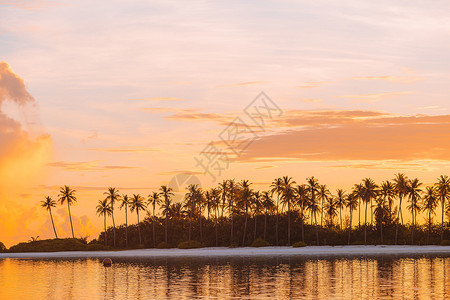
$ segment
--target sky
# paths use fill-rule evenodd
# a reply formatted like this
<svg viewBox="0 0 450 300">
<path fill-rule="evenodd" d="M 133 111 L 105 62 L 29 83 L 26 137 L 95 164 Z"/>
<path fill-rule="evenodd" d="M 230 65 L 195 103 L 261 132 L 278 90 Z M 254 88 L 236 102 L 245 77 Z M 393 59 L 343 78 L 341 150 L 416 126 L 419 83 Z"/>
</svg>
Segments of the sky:
<svg viewBox="0 0 450 300">
<path fill-rule="evenodd" d="M 78 202 L 71 208 L 76 236 L 98 237 L 103 222 L 95 213 L 95 207 L 109 186 L 118 188 L 121 194 L 150 194 L 163 184 L 188 182 L 195 177 L 205 189 L 229 178 L 249 179 L 255 189 L 266 190 L 275 177 L 290 175 L 300 184 L 312 175 L 335 191 L 339 188 L 349 189 L 367 176 L 381 183 L 400 171 L 429 185 L 450 168 L 450 120 L 448 95 L 450 91 L 450 4 L 445 1 L 372 1 L 170 1 L 0 0 L 0 239 L 8 246 L 35 236 L 51 238 L 53 233 L 48 213 L 38 205 L 47 195 L 57 199 L 59 187 L 67 184 L 77 191 Z M 58 231 L 62 237 L 71 235 L 65 206 L 58 206 L 54 213 Z M 260 111 L 259 119 L 250 117 L 255 108 Z M 124 221 L 123 213 L 116 213 L 119 224 Z"/>
</svg>

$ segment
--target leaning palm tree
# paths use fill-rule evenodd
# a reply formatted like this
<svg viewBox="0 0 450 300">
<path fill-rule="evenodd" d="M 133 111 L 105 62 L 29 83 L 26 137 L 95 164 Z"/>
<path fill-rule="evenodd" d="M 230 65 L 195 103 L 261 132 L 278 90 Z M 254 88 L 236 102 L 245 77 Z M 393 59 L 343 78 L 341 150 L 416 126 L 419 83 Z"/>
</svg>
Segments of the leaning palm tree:
<svg viewBox="0 0 450 300">
<path fill-rule="evenodd" d="M 435 215 L 436 213 L 435 211 L 438 204 L 438 196 L 436 188 L 432 186 L 430 188 L 430 186 L 426 188 L 425 194 L 423 198 L 423 210 L 426 210 L 428 214 L 428 228 L 427 239 L 427 243 L 429 243 L 429 240 L 431 228 L 432 218 L 432 214 Z"/>
<path fill-rule="evenodd" d="M 273 212 L 275 205 L 270 192 L 266 191 L 265 190 L 262 194 L 262 205 L 264 209 L 264 230 L 263 239 L 266 240 L 267 226 L 267 217 L 269 213 Z"/>
<path fill-rule="evenodd" d="M 171 188 L 166 185 L 162 185 L 160 188 L 160 194 L 164 199 L 164 204 L 166 209 L 165 218 L 165 241 L 167 244 L 168 240 L 168 212 L 169 212 L 171 196 L 175 195 L 174 194 L 172 191 L 172 188 Z"/>
<path fill-rule="evenodd" d="M 62 206 L 65 203 L 67 203 L 69 216 L 72 233 L 72 237 L 75 238 L 74 235 L 73 226 L 71 217 L 70 206 L 77 201 L 75 194 L 75 190 L 70 188 L 69 186 L 65 185 L 65 186 L 60 188 L 59 201 Z"/>
<path fill-rule="evenodd" d="M 156 205 L 159 205 L 160 203 L 160 197 L 159 199 L 160 194 L 156 192 L 153 192 L 153 193 L 149 195 L 149 199 L 148 204 L 152 206 L 152 230 L 153 242 L 155 249 L 156 247 L 156 240 L 155 227 L 155 223 L 156 219 L 155 214 Z"/>
<path fill-rule="evenodd" d="M 346 206 L 349 210 L 350 214 L 350 217 L 348 231 L 348 245 L 350 244 L 350 240 L 352 224 L 353 211 L 357 209 L 359 204 L 357 193 L 353 192 L 349 194 L 348 194 L 346 198 Z"/>
<path fill-rule="evenodd" d="M 49 196 L 47 196 L 44 201 L 41 201 L 41 207 L 45 208 L 48 212 L 49 211 L 53 228 L 54 230 L 56 240 L 58 238 L 54 223 L 52 215 L 51 207 L 56 207 L 56 201 L 55 201 Z"/>
<path fill-rule="evenodd" d="M 106 194 L 106 200 L 110 202 L 109 203 L 111 208 L 111 214 L 113 226 L 113 244 L 115 248 L 116 246 L 116 236 L 115 232 L 116 226 L 115 228 L 114 211 L 114 203 L 120 199 L 120 195 L 118 190 L 112 187 L 109 187 L 107 192 L 104 193 L 105 196 Z"/>
<path fill-rule="evenodd" d="M 340 229 L 341 231 L 343 227 L 342 220 L 342 208 L 345 206 L 346 196 L 345 192 L 341 189 L 339 189 L 337 190 L 336 201 L 336 208 L 339 208 L 340 225 Z"/>
<path fill-rule="evenodd" d="M 107 199 L 103 199 L 105 200 L 99 200 L 99 203 L 96 208 L 97 208 L 97 214 L 101 216 L 102 214 L 104 217 L 104 223 L 105 241 L 105 247 L 107 244 L 107 232 L 106 221 L 106 217 L 111 215 L 112 214 L 112 210 L 110 206 L 110 204 Z"/>
<path fill-rule="evenodd" d="M 441 202 L 442 208 L 442 212 L 441 233 L 441 243 L 443 239 L 444 229 L 444 220 L 445 202 L 449 200 L 450 198 L 450 179 L 447 175 L 443 175 L 438 178 L 438 182 L 436 185 L 439 201 Z"/>
<path fill-rule="evenodd" d="M 395 177 L 393 181 L 395 186 L 395 190 L 397 195 L 399 199 L 398 213 L 397 218 L 396 227 L 395 244 L 397 244 L 398 236 L 399 223 L 400 219 L 403 226 L 402 205 L 402 201 L 407 192 L 407 187 L 408 179 L 406 175 L 402 173 L 398 173 Z"/>
<path fill-rule="evenodd" d="M 141 234 L 140 228 L 139 213 L 140 210 L 145 210 L 146 207 L 145 200 L 141 195 L 137 194 L 133 194 L 133 196 L 130 201 L 130 210 L 131 212 L 136 211 L 137 215 L 137 222 L 139 238 L 139 245 L 142 245 Z"/>
<path fill-rule="evenodd" d="M 127 195 L 124 194 L 120 199 L 119 199 L 121 203 L 119 208 L 125 208 L 125 245 L 127 249 L 128 247 L 128 236 L 127 231 L 128 227 L 127 216 L 127 212 L 129 203 L 129 199 Z"/>
<path fill-rule="evenodd" d="M 271 187 L 271 191 L 272 195 L 276 193 L 277 194 L 276 211 L 276 244 L 278 247 L 279 235 L 279 229 L 278 231 L 279 223 L 279 206 L 280 196 L 282 192 L 282 178 L 276 178 L 272 183 L 270 187 Z"/>
<path fill-rule="evenodd" d="M 409 180 L 409 182 L 407 188 L 407 197 L 408 195 L 410 201 L 410 205 L 407 208 L 411 211 L 412 217 L 411 238 L 411 244 L 414 244 L 414 231 L 416 223 L 416 218 L 417 212 L 421 210 L 420 203 L 421 195 L 422 191 L 420 188 L 421 184 L 422 185 L 417 178 L 413 180 Z"/>
<path fill-rule="evenodd" d="M 285 176 L 282 179 L 281 197 L 282 203 L 283 205 L 287 205 L 288 211 L 288 244 L 290 247 L 291 243 L 291 225 L 290 221 L 291 205 L 295 197 L 295 192 L 294 185 L 296 182 L 291 178 L 293 177 Z"/>
<path fill-rule="evenodd" d="M 317 178 L 316 180 L 313 175 L 313 177 L 307 178 L 307 182 L 308 190 L 309 195 L 308 208 L 311 213 L 311 217 L 315 217 L 314 218 L 315 224 L 316 238 L 316 242 L 318 246 L 319 244 L 318 226 L 317 219 L 317 213 L 321 212 L 321 208 L 318 203 L 316 196 L 318 192 L 320 187 Z M 311 218 L 311 223 L 312 221 L 313 218 Z"/>
</svg>

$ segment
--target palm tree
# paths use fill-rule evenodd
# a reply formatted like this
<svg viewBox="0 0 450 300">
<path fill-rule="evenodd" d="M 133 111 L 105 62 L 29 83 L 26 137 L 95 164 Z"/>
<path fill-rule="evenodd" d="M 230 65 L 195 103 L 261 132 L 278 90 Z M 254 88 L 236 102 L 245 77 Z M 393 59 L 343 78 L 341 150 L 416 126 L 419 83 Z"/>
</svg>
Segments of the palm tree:
<svg viewBox="0 0 450 300">
<path fill-rule="evenodd" d="M 350 244 L 350 240 L 352 224 L 353 211 L 357 209 L 359 204 L 357 193 L 355 191 L 347 195 L 346 200 L 346 206 L 349 210 L 350 212 L 350 216 L 348 232 L 348 244 Z"/>
<path fill-rule="evenodd" d="M 111 213 L 113 225 L 113 244 L 115 248 L 116 246 L 116 240 L 115 229 L 114 210 L 114 203 L 120 199 L 120 195 L 118 190 L 114 188 L 110 187 L 109 187 L 107 192 L 103 193 L 106 195 L 106 199 L 109 201 L 111 209 Z"/>
<path fill-rule="evenodd" d="M 60 203 L 62 206 L 65 202 L 67 203 L 69 216 L 71 226 L 72 234 L 73 239 L 74 237 L 73 226 L 71 217 L 70 206 L 77 201 L 75 194 L 75 190 L 70 188 L 69 186 L 65 185 L 65 186 L 60 188 L 60 194 L 58 195 Z"/>
<path fill-rule="evenodd" d="M 234 211 L 234 200 L 236 189 L 235 183 L 234 179 L 228 181 L 228 207 L 230 218 L 230 247 L 233 246 L 233 229 L 234 221 L 233 223 Z"/>
<path fill-rule="evenodd" d="M 127 217 L 127 213 L 129 202 L 128 196 L 124 194 L 125 195 L 121 195 L 123 196 L 119 198 L 120 204 L 120 209 L 125 208 L 125 229 L 125 245 L 127 249 L 128 247 L 128 237 L 127 230 L 128 226 Z"/>
<path fill-rule="evenodd" d="M 296 197 L 297 195 L 296 203 L 300 208 L 301 227 L 302 235 L 302 242 L 304 242 L 304 225 L 305 221 L 304 212 L 305 208 L 307 208 L 308 204 L 308 188 L 307 186 L 303 184 L 304 185 L 297 185 L 296 190 L 295 188 Z"/>
<path fill-rule="evenodd" d="M 387 198 L 381 195 L 380 195 L 376 198 L 375 203 L 376 201 L 375 210 L 375 214 L 379 224 L 380 224 L 380 239 L 382 245 L 383 243 L 383 222 L 385 213 L 388 208 L 388 204 L 386 200 Z"/>
<path fill-rule="evenodd" d="M 393 204 L 393 200 L 396 194 L 395 185 L 390 181 L 383 181 L 380 187 L 380 194 L 387 202 L 388 200 L 389 210 L 392 211 Z"/>
<path fill-rule="evenodd" d="M 228 192 L 228 180 L 223 180 L 223 182 L 221 183 L 219 183 L 219 189 L 221 193 L 221 204 L 222 208 L 221 213 L 221 217 L 223 217 L 224 211 L 227 205 L 226 200 Z"/>
<path fill-rule="evenodd" d="M 159 199 L 160 194 L 156 192 L 154 192 L 147 197 L 149 197 L 148 204 L 151 205 L 152 205 L 152 230 L 153 242 L 155 249 L 156 247 L 156 243 L 155 224 L 156 219 L 155 215 L 156 205 L 159 205 L 160 203 L 160 197 Z"/>
<path fill-rule="evenodd" d="M 172 188 L 171 188 L 166 185 L 162 185 L 160 188 L 160 193 L 163 198 L 164 198 L 165 212 L 165 241 L 167 244 L 168 240 L 168 212 L 169 212 L 171 196 L 175 195 L 174 194 L 172 191 Z"/>
<path fill-rule="evenodd" d="M 291 206 L 293 199 L 294 201 L 295 195 L 294 185 L 296 182 L 291 178 L 293 177 L 284 176 L 282 179 L 281 200 L 283 204 L 283 205 L 287 204 L 288 210 L 288 244 L 290 247 L 291 243 L 291 227 L 290 220 Z"/>
<path fill-rule="evenodd" d="M 221 204 L 221 195 L 222 193 L 220 189 L 218 188 L 214 188 L 216 189 L 212 189 L 212 196 L 211 207 L 214 211 L 215 227 L 216 247 L 218 247 L 218 210 Z"/>
<path fill-rule="evenodd" d="M 111 215 L 112 211 L 110 204 L 107 199 L 103 199 L 105 200 L 99 200 L 97 207 L 97 214 L 101 216 L 102 214 L 104 217 L 104 223 L 105 241 L 105 247 L 107 244 L 107 236 L 106 217 L 107 215 Z"/>
<path fill-rule="evenodd" d="M 271 187 L 271 191 L 272 195 L 275 193 L 277 194 L 276 211 L 276 244 L 278 247 L 279 241 L 279 236 L 278 232 L 280 231 L 278 230 L 279 224 L 279 204 L 280 196 L 282 192 L 282 178 L 276 178 L 272 183 L 270 187 Z"/>
<path fill-rule="evenodd" d="M 421 184 L 422 185 L 417 178 L 409 181 L 407 188 L 407 195 L 409 196 L 410 204 L 407 208 L 411 211 L 412 217 L 411 241 L 412 244 L 414 244 L 414 231 L 416 223 L 416 218 L 417 212 L 421 210 L 420 204 L 419 200 L 421 199 L 421 194 L 422 190 L 420 188 Z"/>
<path fill-rule="evenodd" d="M 145 210 L 146 207 L 145 200 L 141 195 L 137 194 L 133 194 L 133 197 L 131 198 L 130 205 L 130 211 L 132 212 L 136 210 L 137 216 L 137 222 L 139 238 L 139 245 L 142 245 L 141 234 L 140 228 L 139 213 L 140 210 Z"/>
<path fill-rule="evenodd" d="M 321 210 L 317 202 L 316 195 L 319 190 L 320 187 L 317 178 L 316 180 L 313 175 L 313 177 L 307 178 L 308 192 L 310 197 L 308 203 L 308 208 L 311 212 L 311 216 L 314 217 L 315 222 L 316 236 L 316 242 L 318 246 L 319 244 L 318 226 L 317 219 L 317 215 Z"/>
<path fill-rule="evenodd" d="M 342 221 L 342 208 L 345 206 L 346 196 L 345 192 L 341 189 L 339 189 L 337 190 L 336 201 L 336 207 L 339 208 L 340 224 L 340 228 L 342 231 L 343 226 Z"/>
<path fill-rule="evenodd" d="M 441 243 L 443 239 L 444 229 L 444 220 L 445 202 L 449 200 L 450 198 L 450 179 L 447 175 L 443 175 L 438 178 L 438 182 L 436 186 L 439 200 L 441 201 L 442 208 L 442 212 L 441 233 Z"/>
<path fill-rule="evenodd" d="M 56 240 L 58 238 L 55 227 L 52 215 L 51 207 L 56 207 L 56 201 L 55 201 L 49 196 L 47 196 L 44 201 L 41 201 L 41 207 L 45 208 L 48 212 L 49 211 L 53 228 L 54 230 Z"/>
<path fill-rule="evenodd" d="M 252 206 L 254 214 L 254 235 L 253 240 L 255 240 L 257 235 L 257 217 L 260 213 L 260 211 L 262 207 L 262 196 L 260 192 L 258 191 L 257 191 L 253 193 L 252 202 Z"/>
<path fill-rule="evenodd" d="M 365 209 L 365 213 L 364 234 L 364 239 L 366 245 L 367 243 L 367 208 L 369 201 L 371 204 L 372 200 L 372 199 L 376 197 L 378 192 L 377 190 L 377 186 L 374 181 L 370 178 L 365 178 L 363 181 L 363 198 L 362 198 L 366 205 Z"/>
<path fill-rule="evenodd" d="M 353 195 L 358 202 L 358 227 L 362 226 L 361 225 L 361 202 L 363 198 L 364 194 L 364 187 L 362 183 L 358 184 L 355 184 L 354 188 L 353 189 Z"/>
<path fill-rule="evenodd" d="M 408 179 L 406 175 L 401 173 L 398 173 L 394 179 L 395 190 L 397 195 L 399 198 L 399 203 L 397 220 L 396 227 L 395 244 L 397 244 L 398 236 L 399 220 L 400 222 L 400 219 L 403 226 L 402 208 L 402 200 L 405 195 L 406 195 L 407 191 L 407 187 Z"/>
<path fill-rule="evenodd" d="M 322 210 L 324 210 L 326 214 L 326 216 L 328 220 L 328 225 L 330 228 L 333 227 L 333 221 L 334 219 L 337 215 L 337 202 L 334 197 L 331 196 L 327 198 L 327 199 Z"/>
<path fill-rule="evenodd" d="M 264 209 L 264 232 L 263 239 L 266 240 L 267 224 L 267 214 L 273 212 L 275 205 L 270 192 L 266 191 L 265 190 L 262 194 L 262 205 Z"/>
<path fill-rule="evenodd" d="M 186 208 L 189 212 L 189 231 L 188 240 L 191 240 L 192 222 L 193 215 L 195 208 L 195 206 L 198 200 L 200 191 L 197 184 L 190 184 L 187 189 L 189 191 L 185 194 Z"/>
<path fill-rule="evenodd" d="M 431 228 L 432 218 L 431 216 L 436 214 L 435 210 L 438 204 L 438 196 L 436 188 L 432 186 L 430 188 L 430 186 L 426 188 L 425 194 L 423 198 L 423 210 L 427 210 L 428 214 L 428 228 L 427 239 L 427 243 L 429 243 L 429 239 Z"/>
<path fill-rule="evenodd" d="M 323 208 L 324 206 L 324 202 L 328 200 L 330 196 L 330 192 L 325 184 L 323 185 L 319 185 L 318 195 L 321 200 L 321 207 Z M 323 225 L 323 209 L 321 211 L 321 228 Z"/>
<path fill-rule="evenodd" d="M 245 246 L 246 235 L 248 218 L 248 210 L 252 200 L 253 192 L 250 188 L 251 183 L 248 182 L 248 180 L 242 180 L 240 184 L 240 195 L 239 199 L 240 201 L 240 205 L 244 207 L 245 211 L 245 218 L 243 236 L 242 246 Z"/>
</svg>

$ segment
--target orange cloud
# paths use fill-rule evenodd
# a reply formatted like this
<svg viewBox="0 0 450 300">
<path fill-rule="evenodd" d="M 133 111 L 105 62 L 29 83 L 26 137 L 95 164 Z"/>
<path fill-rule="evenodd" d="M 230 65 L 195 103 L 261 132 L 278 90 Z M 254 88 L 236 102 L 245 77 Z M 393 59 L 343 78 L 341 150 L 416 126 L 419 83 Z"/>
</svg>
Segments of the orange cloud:
<svg viewBox="0 0 450 300">
<path fill-rule="evenodd" d="M 307 98 L 303 98 L 302 97 L 301 102 L 306 103 L 320 103 L 324 101 L 321 99 Z"/>
<path fill-rule="evenodd" d="M 390 97 L 406 95 L 414 94 L 417 92 L 415 91 L 402 91 L 398 92 L 387 92 L 383 93 L 365 94 L 348 95 L 344 96 L 340 96 L 340 98 L 345 98 L 352 99 L 352 103 L 360 103 L 358 102 L 372 103 L 377 102 L 386 98 L 390 98 Z"/>
<path fill-rule="evenodd" d="M 364 76 L 360 77 L 354 77 L 351 79 L 356 80 L 377 80 L 393 82 L 402 83 L 407 83 L 405 84 L 413 83 L 424 80 L 424 78 L 423 77 L 415 76 Z"/>
<path fill-rule="evenodd" d="M 121 153 L 131 153 L 150 152 L 159 152 L 161 151 L 155 148 L 90 148 L 92 149 L 87 149 L 85 150 L 92 151 L 104 152 Z"/>
<path fill-rule="evenodd" d="M 52 162 L 47 164 L 47 166 L 54 167 L 63 168 L 61 169 L 72 171 L 90 171 L 113 170 L 132 169 L 136 169 L 139 167 L 129 166 L 122 166 L 110 165 L 102 166 L 98 165 L 99 161 L 85 162 L 74 162 L 58 161 L 56 162 Z"/>
</svg>

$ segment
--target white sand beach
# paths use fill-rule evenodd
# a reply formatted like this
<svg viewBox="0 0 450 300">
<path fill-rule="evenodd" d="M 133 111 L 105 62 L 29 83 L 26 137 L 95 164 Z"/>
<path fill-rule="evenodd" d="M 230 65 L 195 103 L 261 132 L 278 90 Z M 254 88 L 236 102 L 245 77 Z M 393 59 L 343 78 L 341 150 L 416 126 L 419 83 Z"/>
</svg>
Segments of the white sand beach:
<svg viewBox="0 0 450 300">
<path fill-rule="evenodd" d="M 338 256 L 391 255 L 412 255 L 435 254 L 450 255 L 450 246 L 391 246 L 380 245 L 376 246 L 310 246 L 301 248 L 283 247 L 274 247 L 252 248 L 248 247 L 240 248 L 214 247 L 210 248 L 188 249 L 147 249 L 116 251 L 87 251 L 24 253 L 0 253 L 0 259 L 7 258 L 28 258 L 32 259 L 39 258 L 97 258 L 108 257 L 113 258 L 118 257 L 125 258 L 190 257 L 265 257 L 288 256 Z"/>
</svg>

